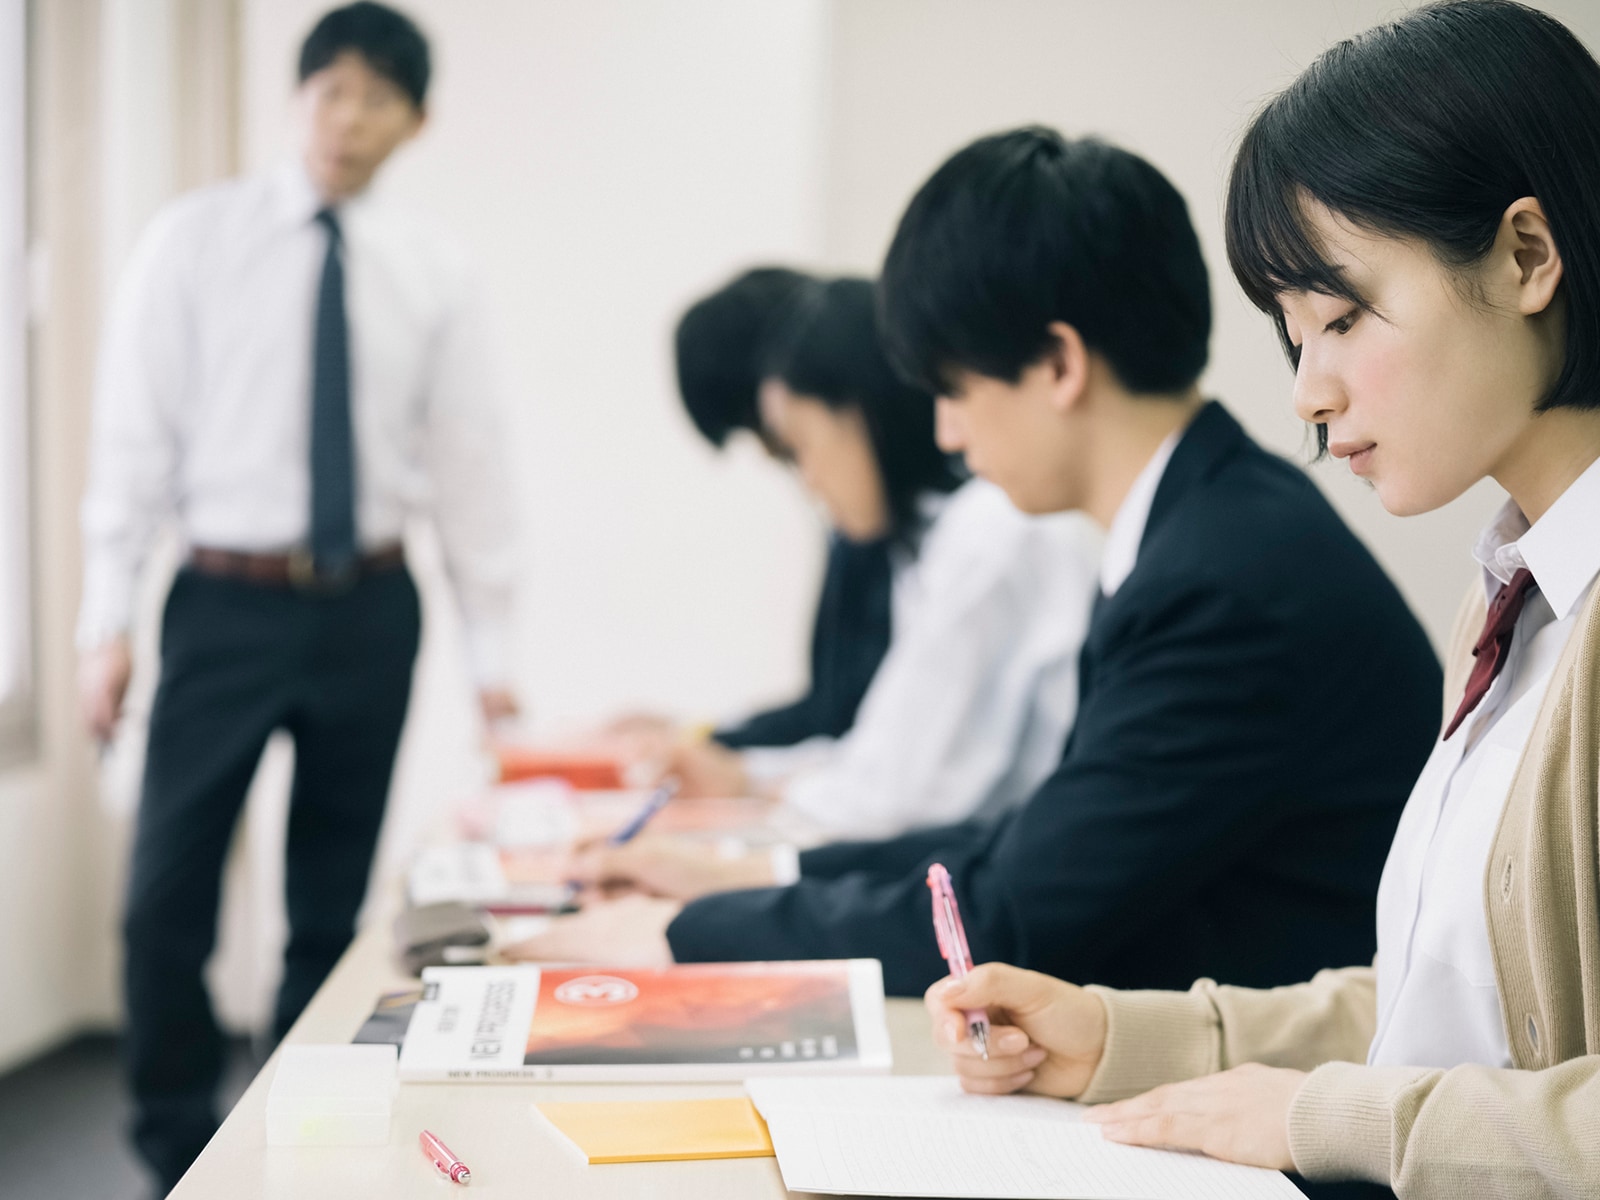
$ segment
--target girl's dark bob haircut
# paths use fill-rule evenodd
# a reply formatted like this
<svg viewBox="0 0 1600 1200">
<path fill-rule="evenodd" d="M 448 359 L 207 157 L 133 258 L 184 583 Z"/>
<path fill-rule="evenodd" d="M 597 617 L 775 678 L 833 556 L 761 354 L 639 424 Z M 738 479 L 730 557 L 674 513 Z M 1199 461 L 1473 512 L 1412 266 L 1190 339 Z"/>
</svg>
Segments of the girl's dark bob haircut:
<svg viewBox="0 0 1600 1200">
<path fill-rule="evenodd" d="M 1564 369 L 1537 409 L 1600 407 L 1600 65 L 1580 41 L 1556 19 L 1511 0 L 1444 0 L 1341 43 L 1324 54 L 1260 112 L 1246 133 L 1232 170 L 1226 205 L 1226 245 L 1231 268 L 1252 303 L 1275 318 L 1287 353 L 1294 362 L 1277 297 L 1285 291 L 1311 291 L 1371 307 L 1326 255 L 1309 225 L 1311 201 L 1372 234 L 1419 239 L 1449 268 L 1464 272 L 1487 256 L 1507 207 L 1523 196 L 1540 200 L 1562 257 L 1567 324 Z M 1324 450 L 1326 427 L 1317 427 Z"/>
<path fill-rule="evenodd" d="M 929 492 L 950 492 L 963 481 L 950 460 L 938 447 L 935 438 L 935 396 L 898 376 L 887 357 L 876 322 L 875 282 L 860 277 L 805 281 L 776 321 L 766 358 L 764 376 L 778 379 L 794 392 L 820 402 L 834 410 L 857 409 L 862 415 L 883 484 L 890 517 L 889 540 L 914 548 L 923 530 L 920 500 Z"/>
</svg>

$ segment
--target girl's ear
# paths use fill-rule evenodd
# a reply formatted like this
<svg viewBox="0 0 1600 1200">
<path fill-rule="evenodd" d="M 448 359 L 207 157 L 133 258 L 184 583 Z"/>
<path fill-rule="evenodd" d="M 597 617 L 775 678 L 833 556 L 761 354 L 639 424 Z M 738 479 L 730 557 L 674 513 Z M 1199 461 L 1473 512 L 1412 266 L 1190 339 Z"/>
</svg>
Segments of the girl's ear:
<svg viewBox="0 0 1600 1200">
<path fill-rule="evenodd" d="M 1506 275 L 1512 280 L 1517 310 L 1525 316 L 1532 316 L 1546 311 L 1553 302 L 1563 275 L 1562 259 L 1543 208 L 1536 197 L 1524 197 L 1513 202 L 1504 213 L 1496 238 L 1495 253 L 1507 261 Z"/>
<path fill-rule="evenodd" d="M 1052 403 L 1058 411 L 1065 413 L 1077 407 L 1087 390 L 1090 368 L 1088 350 L 1079 332 L 1073 325 L 1057 321 L 1050 324 L 1048 328 L 1056 343 L 1045 359 L 1052 366 Z"/>
</svg>

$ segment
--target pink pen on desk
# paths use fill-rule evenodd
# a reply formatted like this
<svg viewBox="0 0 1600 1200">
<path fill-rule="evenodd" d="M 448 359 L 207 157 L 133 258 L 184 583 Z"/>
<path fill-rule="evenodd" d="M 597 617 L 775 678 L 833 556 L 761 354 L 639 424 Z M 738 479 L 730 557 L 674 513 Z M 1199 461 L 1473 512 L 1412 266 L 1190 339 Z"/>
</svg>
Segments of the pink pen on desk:
<svg viewBox="0 0 1600 1200">
<path fill-rule="evenodd" d="M 449 1178 L 451 1182 L 465 1185 L 470 1182 L 471 1174 L 466 1165 L 435 1135 L 427 1131 L 423 1131 L 418 1138 L 424 1152 L 438 1170 Z"/>
<path fill-rule="evenodd" d="M 951 976 L 957 979 L 965 977 L 973 967 L 971 956 L 948 870 L 940 863 L 930 865 L 926 882 L 932 894 L 933 921 L 940 954 L 947 962 Z M 989 1022 L 987 1012 L 982 1009 L 963 1010 L 968 1024 L 969 1037 L 983 1059 L 988 1060 Z"/>
</svg>

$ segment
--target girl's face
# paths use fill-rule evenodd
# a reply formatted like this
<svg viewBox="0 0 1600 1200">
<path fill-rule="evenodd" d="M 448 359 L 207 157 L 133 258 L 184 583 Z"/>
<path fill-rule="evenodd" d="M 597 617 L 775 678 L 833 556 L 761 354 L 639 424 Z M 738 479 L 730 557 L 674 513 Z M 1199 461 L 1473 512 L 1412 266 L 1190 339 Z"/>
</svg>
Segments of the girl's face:
<svg viewBox="0 0 1600 1200">
<path fill-rule="evenodd" d="M 1496 477 L 1528 511 L 1533 501 L 1524 495 L 1550 449 L 1534 408 L 1560 374 L 1564 333 L 1561 308 L 1554 301 L 1561 266 L 1552 241 L 1538 242 L 1549 231 L 1534 200 L 1512 205 L 1489 257 L 1465 276 L 1445 268 L 1424 243 L 1361 231 L 1324 209 L 1316 209 L 1311 223 L 1330 262 L 1338 266 L 1367 307 L 1321 293 L 1285 293 L 1279 297 L 1289 340 L 1300 348 L 1293 399 L 1301 419 L 1326 426 L 1330 453 L 1371 483 L 1389 512 L 1408 516 L 1446 505 L 1484 476 Z M 1537 220 L 1513 220 L 1518 205 L 1531 205 Z"/>
<path fill-rule="evenodd" d="M 846 538 L 860 543 L 888 535 L 891 520 L 884 484 L 864 418 L 858 408 L 833 409 L 819 399 L 795 393 L 777 379 L 767 379 L 762 385 L 759 397 L 761 419 L 767 436 L 795 462 L 806 488 L 825 508 L 834 527 Z"/>
</svg>

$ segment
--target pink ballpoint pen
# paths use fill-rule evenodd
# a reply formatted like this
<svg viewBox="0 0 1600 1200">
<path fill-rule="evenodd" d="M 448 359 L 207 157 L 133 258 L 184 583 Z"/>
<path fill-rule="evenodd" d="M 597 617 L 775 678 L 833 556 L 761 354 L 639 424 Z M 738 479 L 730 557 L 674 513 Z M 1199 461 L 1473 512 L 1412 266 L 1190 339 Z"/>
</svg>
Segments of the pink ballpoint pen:
<svg viewBox="0 0 1600 1200">
<path fill-rule="evenodd" d="M 435 1135 L 428 1131 L 422 1131 L 419 1137 L 419 1141 L 423 1150 L 438 1171 L 445 1175 L 451 1182 L 464 1185 L 470 1183 L 471 1174 L 466 1165 Z"/>
<path fill-rule="evenodd" d="M 940 954 L 947 962 L 951 976 L 957 979 L 965 977 L 972 968 L 972 960 L 949 873 L 941 863 L 930 865 L 926 882 L 932 894 L 933 921 Z M 963 1011 L 968 1023 L 969 1037 L 983 1058 L 987 1061 L 990 1025 L 986 1009 L 969 1009 Z"/>
</svg>

